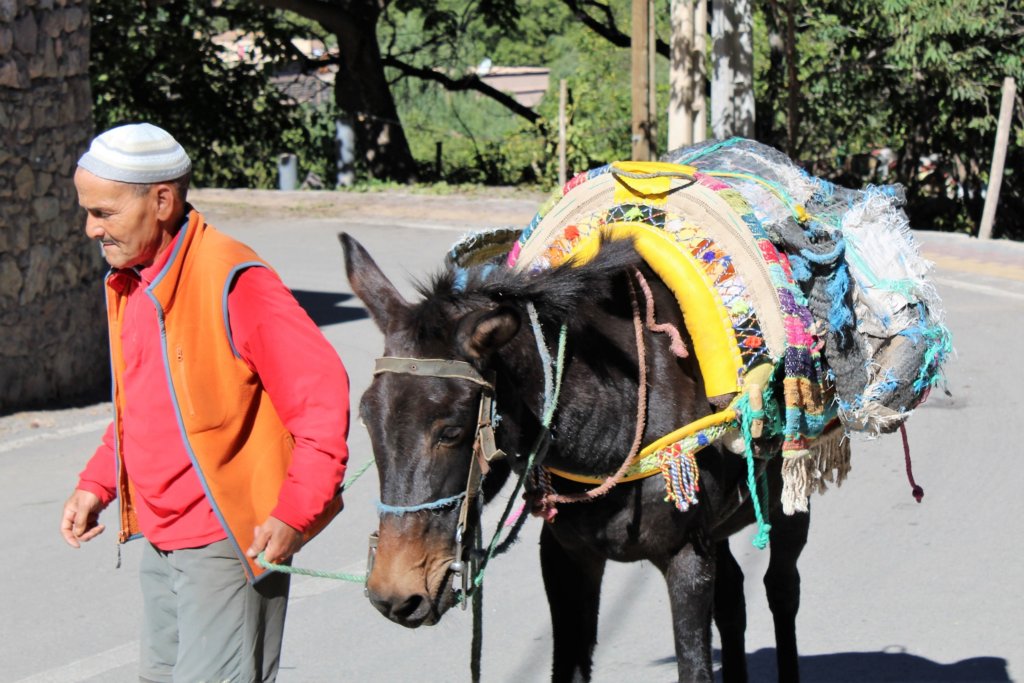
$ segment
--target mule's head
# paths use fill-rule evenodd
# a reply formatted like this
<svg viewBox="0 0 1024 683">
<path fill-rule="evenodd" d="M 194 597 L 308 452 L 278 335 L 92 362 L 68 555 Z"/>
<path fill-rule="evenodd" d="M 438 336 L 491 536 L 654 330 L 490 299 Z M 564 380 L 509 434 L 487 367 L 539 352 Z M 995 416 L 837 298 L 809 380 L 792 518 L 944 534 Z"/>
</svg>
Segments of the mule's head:
<svg viewBox="0 0 1024 683">
<path fill-rule="evenodd" d="M 600 376 L 587 395 L 615 384 L 608 375 L 626 372 L 619 367 L 633 338 L 628 302 L 612 302 L 613 282 L 640 260 L 630 241 L 602 246 L 599 257 L 579 267 L 573 262 L 536 274 L 478 268 L 463 281 L 462 273 L 446 272 L 437 277 L 414 305 L 404 299 L 359 243 L 347 235 L 341 235 L 349 283 L 385 336 L 386 368 L 379 367 L 360 403 L 360 415 L 369 432 L 380 479 L 381 510 L 376 557 L 367 581 L 368 597 L 379 610 L 394 621 L 409 627 L 435 623 L 458 599 L 452 588 L 453 562 L 463 562 L 456 539 L 459 503 L 437 508 L 433 504 L 465 494 L 476 437 L 481 395 L 495 371 L 501 420 L 498 443 L 510 453 L 523 455 L 540 435 L 541 398 L 545 383 L 532 324 L 523 324 L 528 307 L 533 305 L 541 324 L 552 330 L 567 324 L 570 338 L 585 339 L 578 348 L 576 367 L 600 365 Z M 479 380 L 426 373 L 402 359 L 435 359 L 462 363 Z M 562 425 L 594 421 L 592 411 L 585 403 L 560 411 Z M 484 480 L 484 499 L 499 489 L 510 468 L 505 463 Z M 571 364 L 566 371 L 567 384 L 580 377 Z M 632 427 L 620 431 L 626 448 Z M 477 518 L 469 514 L 467 535 Z"/>
<path fill-rule="evenodd" d="M 376 553 L 366 587 L 373 606 L 395 622 L 410 627 L 433 624 L 458 600 L 452 588 L 453 562 L 466 559 L 457 556 L 456 530 L 462 501 L 456 498 L 465 494 L 474 447 L 481 393 L 487 389 L 477 380 L 421 373 L 405 364 L 404 369 L 377 372 L 359 404 L 360 417 L 368 429 L 380 479 L 381 512 Z M 437 359 L 461 361 L 483 372 L 490 352 L 507 341 L 520 327 L 516 310 L 487 301 L 464 302 L 452 297 L 433 297 L 413 306 L 402 297 L 361 245 L 349 236 L 341 235 L 348 280 L 385 336 L 384 357 L 400 359 Z M 452 499 L 450 504 L 437 506 L 437 502 Z"/>
</svg>

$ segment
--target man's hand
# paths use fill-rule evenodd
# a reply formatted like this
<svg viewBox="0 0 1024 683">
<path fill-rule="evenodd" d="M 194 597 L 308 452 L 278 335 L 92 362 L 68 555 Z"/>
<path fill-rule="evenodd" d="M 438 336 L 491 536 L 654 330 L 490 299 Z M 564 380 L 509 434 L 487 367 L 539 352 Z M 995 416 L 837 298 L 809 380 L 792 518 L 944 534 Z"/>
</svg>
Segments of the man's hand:
<svg viewBox="0 0 1024 683">
<path fill-rule="evenodd" d="M 105 526 L 98 523 L 98 516 L 103 507 L 98 496 L 88 491 L 77 489 L 65 503 L 61 525 L 61 532 L 66 542 L 73 547 L 79 548 L 81 543 L 90 541 L 104 531 Z"/>
<path fill-rule="evenodd" d="M 275 564 L 280 564 L 286 561 L 303 546 L 303 538 L 301 533 L 292 527 L 270 515 L 263 524 L 255 528 L 253 543 L 247 551 L 247 556 L 254 559 L 258 556 L 260 552 L 264 552 L 266 561 Z"/>
</svg>

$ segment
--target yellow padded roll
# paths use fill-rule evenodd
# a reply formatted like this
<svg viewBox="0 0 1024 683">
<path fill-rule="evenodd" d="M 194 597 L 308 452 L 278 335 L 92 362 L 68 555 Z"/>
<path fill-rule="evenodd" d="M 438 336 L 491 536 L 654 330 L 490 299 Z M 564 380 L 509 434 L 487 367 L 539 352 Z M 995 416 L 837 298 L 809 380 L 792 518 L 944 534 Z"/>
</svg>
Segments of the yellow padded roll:
<svg viewBox="0 0 1024 683">
<path fill-rule="evenodd" d="M 710 397 L 738 392 L 742 358 L 729 315 L 716 289 L 707 282 L 702 268 L 690 254 L 681 249 L 675 241 L 659 228 L 640 223 L 608 223 L 604 230 L 616 239 L 633 238 L 636 250 L 673 292 L 684 315 L 705 384 L 706 393 Z M 582 261 L 588 261 L 595 256 L 599 246 L 599 231 L 595 231 L 581 241 L 575 254 Z"/>
</svg>

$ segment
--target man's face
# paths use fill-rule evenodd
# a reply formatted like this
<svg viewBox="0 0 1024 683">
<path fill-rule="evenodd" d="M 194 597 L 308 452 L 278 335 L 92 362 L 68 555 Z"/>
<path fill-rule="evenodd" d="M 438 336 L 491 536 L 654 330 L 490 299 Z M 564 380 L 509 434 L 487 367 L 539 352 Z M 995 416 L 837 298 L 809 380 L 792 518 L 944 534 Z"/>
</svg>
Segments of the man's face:
<svg viewBox="0 0 1024 683">
<path fill-rule="evenodd" d="M 158 217 L 160 202 L 158 195 L 158 186 L 152 186 L 145 195 L 138 195 L 133 185 L 103 179 L 80 167 L 75 173 L 74 180 L 80 204 L 88 213 L 84 232 L 90 238 L 101 243 L 103 256 L 111 267 L 120 268 L 151 265 L 156 257 L 171 241 L 171 235 L 161 227 Z"/>
</svg>

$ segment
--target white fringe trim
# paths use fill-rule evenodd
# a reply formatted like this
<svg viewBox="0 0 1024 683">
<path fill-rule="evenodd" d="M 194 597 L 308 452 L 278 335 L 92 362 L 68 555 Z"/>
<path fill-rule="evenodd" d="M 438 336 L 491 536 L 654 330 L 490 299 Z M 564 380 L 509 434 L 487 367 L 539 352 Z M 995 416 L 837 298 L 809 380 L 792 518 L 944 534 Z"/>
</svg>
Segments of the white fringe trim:
<svg viewBox="0 0 1024 683">
<path fill-rule="evenodd" d="M 782 473 L 783 487 L 781 496 L 784 514 L 791 515 L 797 512 L 809 512 L 809 496 L 815 492 L 822 494 L 827 490 L 830 483 L 839 488 L 851 469 L 851 456 L 850 443 L 842 429 L 835 429 L 818 438 L 805 456 L 784 458 Z"/>
</svg>

